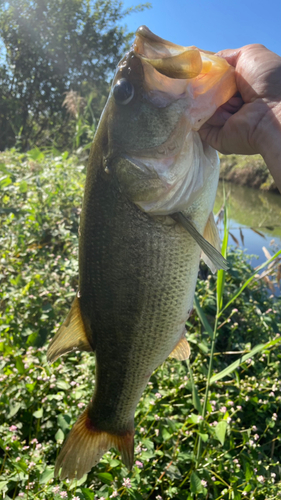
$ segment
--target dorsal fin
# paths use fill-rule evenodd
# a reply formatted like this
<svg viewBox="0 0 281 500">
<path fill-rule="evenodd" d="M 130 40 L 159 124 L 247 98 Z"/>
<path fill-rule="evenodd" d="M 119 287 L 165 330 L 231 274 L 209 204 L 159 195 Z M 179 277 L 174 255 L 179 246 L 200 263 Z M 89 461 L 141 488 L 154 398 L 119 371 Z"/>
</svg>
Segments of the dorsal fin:
<svg viewBox="0 0 281 500">
<path fill-rule="evenodd" d="M 49 362 L 54 362 L 57 358 L 66 353 L 77 350 L 82 351 L 93 351 L 87 336 L 83 320 L 81 315 L 79 297 L 76 296 L 72 304 L 70 311 L 65 320 L 52 340 L 49 346 L 47 354 L 47 358 Z"/>
</svg>

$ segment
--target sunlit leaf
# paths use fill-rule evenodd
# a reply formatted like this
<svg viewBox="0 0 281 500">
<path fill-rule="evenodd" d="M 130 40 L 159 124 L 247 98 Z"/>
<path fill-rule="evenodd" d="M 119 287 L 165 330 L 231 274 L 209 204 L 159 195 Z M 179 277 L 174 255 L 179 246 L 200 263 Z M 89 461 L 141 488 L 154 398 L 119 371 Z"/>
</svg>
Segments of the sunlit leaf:
<svg viewBox="0 0 281 500">
<path fill-rule="evenodd" d="M 97 474 L 99 478 L 103 483 L 107 484 L 111 484 L 112 480 L 113 482 L 113 477 L 110 473 L 104 472 L 103 473 L 99 473 Z"/>
<path fill-rule="evenodd" d="M 195 493 L 200 493 L 203 491 L 203 487 L 200 479 L 197 474 L 193 471 L 190 478 L 191 492 L 197 494 Z"/>
<path fill-rule="evenodd" d="M 63 441 L 64 439 L 64 434 L 62 430 L 60 429 L 58 429 L 57 433 L 56 431 L 55 437 L 56 441 Z"/>
<path fill-rule="evenodd" d="M 8 418 L 10 418 L 14 416 L 19 410 L 21 406 L 21 403 L 14 403 L 16 404 L 11 404 L 9 411 Z"/>
<path fill-rule="evenodd" d="M 40 409 L 34 412 L 33 415 L 34 417 L 39 419 L 40 418 L 43 416 L 43 408 L 40 408 Z"/>
<path fill-rule="evenodd" d="M 48 468 L 50 467 L 46 468 L 40 477 L 39 482 L 41 484 L 45 484 L 51 479 L 54 477 L 54 468 Z"/>
<path fill-rule="evenodd" d="M 226 430 L 227 428 L 227 424 L 226 420 L 222 420 L 216 425 L 215 430 L 215 434 L 217 438 L 220 442 L 223 445 L 225 441 Z"/>
</svg>

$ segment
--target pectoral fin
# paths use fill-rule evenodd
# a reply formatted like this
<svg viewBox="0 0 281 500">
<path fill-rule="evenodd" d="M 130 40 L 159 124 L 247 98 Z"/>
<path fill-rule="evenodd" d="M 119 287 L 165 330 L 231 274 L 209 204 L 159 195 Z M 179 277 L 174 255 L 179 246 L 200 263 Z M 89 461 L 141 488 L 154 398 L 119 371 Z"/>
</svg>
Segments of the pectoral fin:
<svg viewBox="0 0 281 500">
<path fill-rule="evenodd" d="M 87 337 L 83 320 L 81 315 L 79 299 L 77 296 L 73 302 L 69 313 L 60 328 L 51 342 L 48 349 L 47 358 L 49 362 L 54 362 L 59 357 L 64 354 L 74 350 L 83 351 L 94 351 Z"/>
<path fill-rule="evenodd" d="M 221 249 L 220 240 L 218 229 L 216 224 L 214 218 L 213 212 L 211 212 L 204 230 L 203 236 L 219 253 Z M 203 260 L 210 269 L 213 274 L 217 271 L 217 268 L 213 263 L 206 253 L 203 251 L 201 255 L 202 260 Z"/>
<path fill-rule="evenodd" d="M 190 346 L 185 337 L 182 337 L 178 343 L 169 356 L 169 357 L 174 358 L 181 361 L 188 359 L 190 355 Z"/>
<path fill-rule="evenodd" d="M 173 215 L 173 218 L 182 224 L 182 225 L 189 233 L 192 236 L 203 251 L 205 255 L 211 262 L 214 270 L 222 269 L 226 271 L 229 267 L 227 262 L 217 249 L 199 233 L 193 224 L 183 213 L 179 212 L 179 213 Z"/>
</svg>

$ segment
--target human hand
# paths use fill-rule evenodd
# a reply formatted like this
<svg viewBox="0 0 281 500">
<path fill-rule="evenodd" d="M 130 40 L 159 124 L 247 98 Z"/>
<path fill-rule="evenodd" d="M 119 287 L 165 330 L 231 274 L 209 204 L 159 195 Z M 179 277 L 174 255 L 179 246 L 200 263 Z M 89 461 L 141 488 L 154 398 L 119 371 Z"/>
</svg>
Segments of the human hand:
<svg viewBox="0 0 281 500">
<path fill-rule="evenodd" d="M 280 190 L 281 184 L 281 57 L 261 45 L 255 44 L 245 46 L 239 49 L 222 51 L 218 54 L 225 58 L 235 69 L 237 87 L 240 94 L 232 98 L 224 105 L 220 107 L 208 122 L 204 124 L 200 130 L 200 135 L 203 140 L 223 154 L 262 154 Z"/>
<path fill-rule="evenodd" d="M 232 98 L 227 103 L 220 107 L 207 123 L 202 126 L 200 133 L 202 139 L 224 154 L 234 153 L 239 154 L 253 154 L 260 153 L 262 137 L 262 130 L 268 118 L 268 114 L 276 113 L 281 115 L 281 111 L 276 109 L 281 107 L 281 57 L 261 45 L 255 44 L 232 50 L 225 50 L 217 53 L 228 61 L 235 69 L 236 82 L 240 95 Z"/>
</svg>

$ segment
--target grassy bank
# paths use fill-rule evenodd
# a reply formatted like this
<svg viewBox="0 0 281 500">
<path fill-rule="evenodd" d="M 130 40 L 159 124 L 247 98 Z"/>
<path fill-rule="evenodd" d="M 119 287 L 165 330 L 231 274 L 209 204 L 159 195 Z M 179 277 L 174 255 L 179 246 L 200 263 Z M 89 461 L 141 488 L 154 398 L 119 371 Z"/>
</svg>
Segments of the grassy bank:
<svg viewBox="0 0 281 500">
<path fill-rule="evenodd" d="M 280 422 L 281 354 L 278 343 L 241 362 L 233 372 L 211 384 L 205 422 L 201 417 L 210 352 L 210 337 L 194 311 L 188 322 L 188 337 L 192 351 L 190 364 L 169 359 L 153 374 L 136 410 L 135 465 L 129 473 L 113 450 L 107 453 L 96 467 L 78 482 L 58 481 L 53 478 L 54 463 L 64 438 L 92 395 L 95 376 L 95 356 L 85 353 L 71 354 L 48 366 L 46 360 L 47 345 L 68 311 L 77 288 L 77 252 L 79 215 L 86 170 L 78 158 L 53 152 L 48 154 L 33 149 L 28 155 L 9 152 L 0 155 L 1 220 L 0 357 L 0 491 L 4 499 L 56 499 L 88 500 L 113 498 L 165 500 L 218 499 L 272 500 L 280 497 L 281 483 L 280 453 L 281 426 Z M 270 298 L 262 281 L 250 284 L 220 316 L 214 358 L 214 374 L 219 373 L 258 344 L 279 340 L 281 331 L 280 299 Z M 232 297 L 253 272 L 242 252 L 229 250 L 230 271 L 225 275 L 224 304 Z M 200 305 L 211 326 L 215 322 L 217 276 L 208 275 L 206 267 L 202 267 L 196 293 Z M 197 456 L 199 437 L 202 443 L 202 455 L 198 463 Z"/>
<path fill-rule="evenodd" d="M 279 192 L 269 171 L 261 156 L 259 155 L 248 156 L 244 155 L 220 155 L 221 162 L 220 179 L 235 183 L 237 184 L 269 191 Z"/>
</svg>

